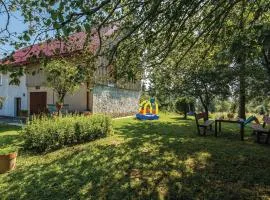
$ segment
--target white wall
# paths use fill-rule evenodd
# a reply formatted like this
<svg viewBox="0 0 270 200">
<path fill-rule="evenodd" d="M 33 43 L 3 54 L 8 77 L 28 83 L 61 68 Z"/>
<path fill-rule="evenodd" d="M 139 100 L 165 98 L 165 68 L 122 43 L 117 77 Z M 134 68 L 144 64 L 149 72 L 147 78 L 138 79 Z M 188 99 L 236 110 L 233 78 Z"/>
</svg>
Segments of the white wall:
<svg viewBox="0 0 270 200">
<path fill-rule="evenodd" d="M 0 107 L 0 116 L 15 116 L 15 98 L 20 97 L 21 99 L 21 108 L 22 110 L 26 110 L 27 108 L 27 94 L 26 81 L 26 77 L 25 75 L 20 78 L 20 84 L 19 86 L 13 85 L 9 85 L 9 83 L 10 79 L 8 74 L 3 74 L 2 77 L 2 85 L 0 85 L 0 95 L 1 97 L 5 97 L 5 100 L 2 109 Z"/>
<path fill-rule="evenodd" d="M 69 94 L 65 97 L 64 102 L 65 104 L 69 104 L 69 109 L 72 111 L 86 111 L 87 107 L 87 89 L 85 85 L 83 85 L 73 94 Z M 90 98 L 89 101 L 91 100 Z"/>
<path fill-rule="evenodd" d="M 46 85 L 46 77 L 44 71 L 41 71 L 39 68 L 39 66 L 33 66 L 35 67 L 30 67 L 32 68 L 27 69 L 26 78 L 26 83 L 27 87 L 44 86 Z"/>
<path fill-rule="evenodd" d="M 86 92 L 86 87 L 87 86 L 83 85 L 73 94 L 67 94 L 65 98 L 64 99 L 64 104 L 69 104 L 69 110 L 72 111 L 84 111 L 87 109 L 86 106 L 86 99 L 87 101 Z M 30 110 L 30 92 L 46 92 L 47 94 L 47 104 L 55 104 L 57 100 L 57 95 L 52 89 L 47 87 L 42 86 L 38 89 L 35 88 L 37 87 L 28 87 L 28 95 L 27 93 L 28 99 L 28 110 Z"/>
<path fill-rule="evenodd" d="M 57 95 L 52 89 L 47 87 L 46 84 L 46 76 L 44 72 L 39 70 L 39 66 L 37 65 L 33 65 L 31 69 L 30 67 L 26 76 L 26 84 L 28 88 L 28 95 L 27 93 L 28 99 L 28 108 L 30 111 L 30 92 L 47 92 L 47 104 L 55 104 L 57 100 Z M 69 110 L 72 111 L 85 111 L 87 108 L 86 102 L 87 100 L 87 90 L 86 85 L 81 85 L 81 86 L 77 91 L 72 94 L 67 94 L 64 100 L 64 104 L 69 104 Z M 90 106 L 92 100 L 90 94 Z M 38 88 L 40 89 L 36 89 L 36 86 L 40 87 Z M 33 75 L 32 72 L 36 72 Z"/>
</svg>

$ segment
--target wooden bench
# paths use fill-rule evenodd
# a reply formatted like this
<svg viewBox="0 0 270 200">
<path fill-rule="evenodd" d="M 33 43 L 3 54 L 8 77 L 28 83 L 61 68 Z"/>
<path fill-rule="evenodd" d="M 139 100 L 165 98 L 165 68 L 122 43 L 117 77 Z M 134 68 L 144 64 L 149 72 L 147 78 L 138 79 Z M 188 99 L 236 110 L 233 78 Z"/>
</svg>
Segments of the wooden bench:
<svg viewBox="0 0 270 200">
<path fill-rule="evenodd" d="M 270 129 L 265 127 L 267 126 L 266 125 L 270 124 L 270 117 L 268 116 L 264 116 L 263 119 L 263 125 L 259 124 L 256 124 L 252 125 L 253 132 L 256 136 L 257 134 L 257 142 L 260 143 L 260 140 L 262 135 L 266 135 L 265 143 L 266 145 L 269 141 L 270 135 Z"/>
<path fill-rule="evenodd" d="M 194 113 L 197 129 L 199 135 L 201 135 L 200 127 L 201 128 L 203 129 L 203 133 L 204 137 L 206 135 L 206 131 L 209 126 L 210 130 L 212 130 L 212 124 L 215 122 L 212 120 L 207 120 L 207 116 L 206 113 Z M 200 123 L 200 119 L 203 119 L 203 123 Z"/>
</svg>

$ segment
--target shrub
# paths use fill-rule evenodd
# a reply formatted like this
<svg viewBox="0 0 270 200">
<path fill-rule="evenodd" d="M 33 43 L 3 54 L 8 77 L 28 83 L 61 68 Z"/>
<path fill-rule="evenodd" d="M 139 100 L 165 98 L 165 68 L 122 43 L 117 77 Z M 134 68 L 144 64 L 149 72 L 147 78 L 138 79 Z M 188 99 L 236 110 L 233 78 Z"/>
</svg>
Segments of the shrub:
<svg viewBox="0 0 270 200">
<path fill-rule="evenodd" d="M 69 116 L 52 118 L 46 117 L 35 118 L 24 127 L 22 131 L 22 136 L 24 140 L 24 148 L 30 150 L 38 152 L 43 152 L 58 149 L 66 145 L 68 145 L 90 141 L 100 138 L 108 136 L 112 131 L 112 127 L 111 118 L 107 116 L 102 115 L 82 116 L 76 116 L 67 115 Z"/>
<path fill-rule="evenodd" d="M 215 112 L 230 112 L 230 110 L 235 110 L 234 105 L 236 105 L 230 102 L 231 101 L 223 100 L 217 100 L 215 103 L 214 108 L 215 106 Z"/>
</svg>

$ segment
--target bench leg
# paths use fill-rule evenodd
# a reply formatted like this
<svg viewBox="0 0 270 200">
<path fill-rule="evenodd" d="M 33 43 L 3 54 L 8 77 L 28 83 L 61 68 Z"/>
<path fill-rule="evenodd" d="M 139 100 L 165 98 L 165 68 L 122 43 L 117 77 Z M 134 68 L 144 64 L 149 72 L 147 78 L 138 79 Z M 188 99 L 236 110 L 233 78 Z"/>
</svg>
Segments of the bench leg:
<svg viewBox="0 0 270 200">
<path fill-rule="evenodd" d="M 201 135 L 200 131 L 200 127 L 198 125 L 197 127 L 198 135 Z"/>
<path fill-rule="evenodd" d="M 212 131 L 212 123 L 210 126 L 210 131 Z"/>
<path fill-rule="evenodd" d="M 260 132 L 257 132 L 257 143 L 260 143 L 260 134 L 261 136 Z"/>
<path fill-rule="evenodd" d="M 270 133 L 269 135 L 268 133 L 265 141 L 265 144 L 268 144 L 269 140 Z"/>
<path fill-rule="evenodd" d="M 217 121 L 215 121 L 215 137 L 217 137 Z"/>
<path fill-rule="evenodd" d="M 204 127 L 203 135 L 206 136 L 206 131 L 207 127 Z"/>
</svg>

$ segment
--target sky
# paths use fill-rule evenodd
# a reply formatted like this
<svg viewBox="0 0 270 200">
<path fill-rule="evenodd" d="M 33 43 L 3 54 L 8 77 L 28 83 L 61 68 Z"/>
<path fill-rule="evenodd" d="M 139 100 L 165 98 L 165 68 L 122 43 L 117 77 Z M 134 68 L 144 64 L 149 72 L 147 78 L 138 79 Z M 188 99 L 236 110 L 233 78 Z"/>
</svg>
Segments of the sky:
<svg viewBox="0 0 270 200">
<path fill-rule="evenodd" d="M 14 32 L 21 33 L 25 30 L 27 29 L 28 25 L 23 22 L 23 19 L 19 12 L 15 12 L 17 13 L 13 13 L 10 19 L 10 22 L 8 28 L 10 32 Z M 4 55 L 5 51 L 11 52 L 14 51 L 14 47 L 11 46 L 7 44 L 4 45 L 1 45 L 0 50 L 0 57 L 3 57 L 3 53 Z M 6 21 L 6 17 L 1 15 L 0 16 L 0 28 L 1 30 L 4 26 L 5 28 Z M 0 36 L 1 38 L 1 34 Z"/>
</svg>

